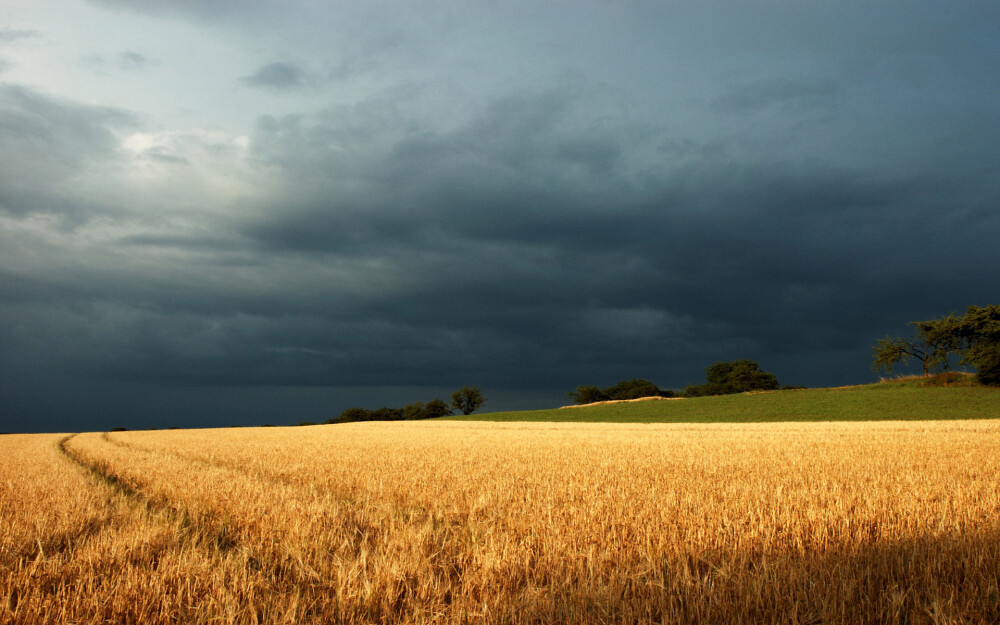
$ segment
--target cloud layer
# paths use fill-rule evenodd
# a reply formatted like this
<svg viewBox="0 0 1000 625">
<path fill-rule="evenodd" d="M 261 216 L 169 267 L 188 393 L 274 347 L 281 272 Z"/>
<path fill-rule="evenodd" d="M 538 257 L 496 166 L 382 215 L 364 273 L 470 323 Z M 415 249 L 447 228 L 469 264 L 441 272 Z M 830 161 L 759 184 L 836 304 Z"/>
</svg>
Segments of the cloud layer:
<svg viewBox="0 0 1000 625">
<path fill-rule="evenodd" d="M 0 377 L 0 430 L 87 429 L 121 424 L 202 425 L 328 418 L 351 404 L 405 403 L 469 383 L 483 386 L 492 409 L 555 405 L 578 384 L 605 386 L 636 375 L 673 389 L 698 382 L 713 361 L 752 357 L 786 384 L 832 385 L 867 381 L 870 347 L 881 335 L 906 332 L 905 322 L 945 314 L 996 298 L 1000 150 L 992 139 L 1000 118 L 998 81 L 980 55 L 996 51 L 996 14 L 973 7 L 944 15 L 931 3 L 900 20 L 868 15 L 834 19 L 822 4 L 800 15 L 776 9 L 744 15 L 742 33 L 723 9 L 588 6 L 582 15 L 540 8 L 528 20 L 494 7 L 445 7 L 437 19 L 358 29 L 368 15 L 358 7 L 337 15 L 263 5 L 226 21 L 199 3 L 160 9 L 146 2 L 148 14 L 107 12 L 151 24 L 178 20 L 231 42 L 242 61 L 232 66 L 224 89 L 255 113 L 253 125 L 234 132 L 220 108 L 218 128 L 181 123 L 35 84 L 0 85 Z M 145 50 L 137 45 L 89 53 L 144 76 L 174 72 L 170 49 Z M 21 40 L 46 24 L 25 23 L 0 34 L 0 47 Z M 344 35 L 340 45 L 313 36 L 317 21 Z M 264 24 L 275 26 L 252 46 L 244 42 Z M 313 58 L 308 65 L 273 59 Z"/>
</svg>

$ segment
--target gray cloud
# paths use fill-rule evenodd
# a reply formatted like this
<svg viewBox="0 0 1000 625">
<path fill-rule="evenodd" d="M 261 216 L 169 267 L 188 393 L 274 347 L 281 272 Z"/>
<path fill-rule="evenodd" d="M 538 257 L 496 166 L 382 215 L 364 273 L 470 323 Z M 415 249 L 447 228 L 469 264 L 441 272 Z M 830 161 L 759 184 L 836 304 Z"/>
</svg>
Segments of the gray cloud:
<svg viewBox="0 0 1000 625">
<path fill-rule="evenodd" d="M 818 109 L 828 110 L 833 106 L 840 91 L 839 86 L 832 81 L 800 78 L 796 77 L 778 77 L 748 82 L 741 82 L 731 86 L 726 94 L 716 99 L 712 105 L 717 111 L 731 113 L 752 112 L 774 107 L 784 113 L 801 113 Z"/>
<path fill-rule="evenodd" d="M 7 430 L 23 415 L 53 420 L 81 405 L 89 427 L 109 427 L 152 401 L 150 425 L 237 423 L 271 410 L 257 422 L 328 418 L 352 403 L 371 407 L 433 397 L 463 383 L 484 386 L 493 408 L 554 406 L 577 384 L 607 385 L 637 375 L 669 388 L 698 382 L 713 360 L 753 357 L 787 384 L 833 385 L 869 381 L 870 344 L 887 333 L 906 332 L 906 322 L 986 304 L 1000 282 L 995 242 L 1000 239 L 1000 153 L 989 129 L 997 126 L 996 77 L 985 72 L 973 49 L 996 47 L 981 19 L 949 13 L 938 39 L 919 10 L 895 18 L 884 8 L 872 25 L 828 8 L 731 13 L 699 8 L 659 13 L 562 12 L 539 7 L 529 23 L 495 8 L 471 7 L 397 36 L 361 28 L 340 47 L 276 45 L 313 32 L 297 29 L 263 43 L 226 35 L 235 49 L 249 41 L 278 58 L 310 59 L 310 66 L 274 62 L 243 78 L 246 86 L 282 90 L 282 99 L 238 89 L 240 101 L 266 102 L 246 138 L 215 130 L 139 127 L 135 115 L 7 84 L 0 92 L 0 223 L 0 407 Z M 186 4 L 141 11 L 179 11 L 206 27 L 238 29 L 254 16 L 223 17 L 237 5 Z M 351 88 L 315 90 L 326 79 L 349 82 Z M 552 22 L 565 25 L 567 37 L 549 33 Z"/>
<path fill-rule="evenodd" d="M 277 90 L 296 89 L 304 87 L 309 81 L 305 71 L 296 65 L 281 61 L 270 63 L 260 67 L 253 73 L 240 79 L 243 84 L 252 87 Z"/>
<path fill-rule="evenodd" d="M 254 144 L 254 159 L 280 170 L 291 185 L 246 217 L 234 216 L 235 237 L 134 236 L 121 240 L 143 255 L 166 253 L 164 267 L 118 268 L 102 276 L 71 273 L 27 289 L 48 296 L 77 294 L 76 312 L 58 322 L 86 340 L 63 342 L 67 363 L 84 357 L 108 377 L 202 385 L 456 385 L 469 375 L 492 385 L 528 388 L 540 383 L 538 369 L 524 367 L 525 360 L 550 367 L 547 385 L 605 382 L 634 368 L 668 386 L 696 381 L 710 360 L 748 355 L 778 363 L 803 350 L 848 350 L 863 363 L 878 315 L 894 319 L 902 309 L 924 317 L 928 288 L 959 307 L 977 292 L 982 275 L 962 277 L 959 264 L 921 253 L 943 233 L 971 227 L 986 240 L 998 233 L 995 219 L 974 212 L 960 225 L 932 199 L 943 192 L 917 175 L 902 181 L 818 162 L 803 164 L 745 162 L 735 158 L 664 162 L 656 187 L 614 163 L 629 160 L 629 148 L 602 133 L 573 133 L 579 151 L 614 154 L 603 167 L 581 167 L 578 157 L 561 153 L 568 113 L 580 104 L 570 97 L 547 94 L 532 98 L 521 95 L 488 105 L 468 123 L 445 132 L 389 110 L 262 120 Z M 882 268 L 907 265 L 905 275 Z M 590 193 L 605 188 L 616 190 L 613 196 Z M 802 366 L 781 373 L 802 376 Z"/>
<path fill-rule="evenodd" d="M 107 75 L 116 72 L 141 72 L 157 64 L 157 62 L 140 53 L 132 51 L 124 51 L 110 57 L 99 55 L 87 55 L 82 58 L 82 65 L 101 75 Z"/>
<path fill-rule="evenodd" d="M 238 0 L 221 0 L 210 3 L 204 3 L 196 0 L 160 1 L 145 2 L 138 4 L 124 0 L 89 0 L 96 5 L 101 5 L 119 10 L 155 14 L 191 15 L 201 18 L 221 19 L 228 17 L 235 17 L 246 11 L 251 11 L 269 3 L 263 2 L 246 2 Z"/>
<path fill-rule="evenodd" d="M 629 149 L 603 135 L 574 134 L 580 150 L 614 155 L 601 167 L 579 167 L 579 160 L 561 153 L 562 121 L 574 102 L 551 95 L 506 98 L 488 106 L 467 125 L 439 134 L 417 122 L 336 114 L 308 122 L 301 118 L 263 121 L 255 144 L 258 158 L 285 168 L 287 176 L 303 184 L 279 204 L 295 207 L 249 223 L 245 233 L 278 254 L 310 254 L 318 264 L 365 257 L 379 270 L 370 278 L 393 286 L 354 313 L 403 323 L 416 336 L 456 330 L 469 333 L 468 351 L 498 334 L 542 360 L 570 355 L 578 362 L 607 362 L 617 352 L 635 367 L 663 371 L 665 377 L 692 379 L 691 359 L 723 358 L 734 349 L 764 353 L 780 363 L 783 353 L 805 348 L 835 350 L 850 346 L 863 364 L 876 315 L 926 314 L 926 279 L 940 273 L 932 288 L 961 307 L 961 293 L 975 294 L 978 278 L 942 271 L 941 256 L 925 257 L 918 251 L 957 226 L 932 198 L 939 192 L 917 174 L 902 180 L 824 163 L 748 162 L 733 158 L 661 163 L 663 174 L 652 189 L 614 165 Z M 509 384 L 530 385 L 533 374 L 491 358 L 491 374 Z M 420 370 L 445 376 L 454 350 L 440 349 L 437 367 L 421 360 Z M 881 267 L 896 266 L 904 259 L 913 276 L 880 275 Z M 978 229 L 996 233 L 996 221 L 975 218 Z M 372 367 L 390 372 L 402 356 Z M 616 190 L 612 197 L 588 193 L 601 188 Z"/>
<path fill-rule="evenodd" d="M 4 29 L 0 29 L 0 44 L 4 44 L 27 39 L 39 38 L 40 34 L 39 32 L 35 30 L 2 28 Z"/>
<path fill-rule="evenodd" d="M 155 63 L 144 55 L 133 51 L 126 51 L 120 53 L 115 56 L 118 66 L 122 69 L 133 71 L 140 71 L 145 69 Z"/>
<path fill-rule="evenodd" d="M 33 212 L 60 213 L 72 220 L 88 211 L 92 205 L 86 200 L 70 200 L 63 194 L 71 190 L 60 187 L 65 181 L 97 163 L 114 158 L 118 144 L 115 129 L 134 127 L 135 121 L 130 114 L 115 109 L 59 100 L 17 85 L 0 85 L 0 141 L 5 147 L 0 160 L 0 211 L 17 216 Z"/>
</svg>

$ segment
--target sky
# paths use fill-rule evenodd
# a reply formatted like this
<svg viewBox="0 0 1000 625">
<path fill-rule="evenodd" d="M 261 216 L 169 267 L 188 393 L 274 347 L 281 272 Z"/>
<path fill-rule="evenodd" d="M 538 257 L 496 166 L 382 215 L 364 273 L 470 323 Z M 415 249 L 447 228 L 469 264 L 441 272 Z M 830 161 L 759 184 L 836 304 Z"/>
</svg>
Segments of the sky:
<svg viewBox="0 0 1000 625">
<path fill-rule="evenodd" d="M 245 0 L 46 1 L 0 0 L 0 431 L 82 431 L 121 427 L 203 427 L 327 420 L 349 407 L 403 406 L 472 385 L 483 388 L 486 411 L 555 407 L 578 385 L 606 386 L 638 376 L 670 390 L 701 382 L 712 362 L 750 358 L 786 385 L 831 386 L 875 382 L 870 353 L 879 337 L 909 334 L 909 322 L 1000 302 L 1000 6 L 995 1 L 489 1 L 345 2 Z"/>
</svg>

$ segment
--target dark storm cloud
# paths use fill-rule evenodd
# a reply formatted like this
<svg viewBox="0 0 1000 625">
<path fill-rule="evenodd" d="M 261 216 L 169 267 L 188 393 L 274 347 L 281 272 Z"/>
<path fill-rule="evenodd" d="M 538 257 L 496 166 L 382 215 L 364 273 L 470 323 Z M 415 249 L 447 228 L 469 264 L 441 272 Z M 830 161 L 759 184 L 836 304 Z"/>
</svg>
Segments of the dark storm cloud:
<svg viewBox="0 0 1000 625">
<path fill-rule="evenodd" d="M 706 367 L 718 359 L 753 358 L 787 384 L 832 385 L 870 381 L 870 347 L 881 335 L 907 332 L 906 322 L 960 311 L 1000 292 L 998 94 L 992 66 L 997 21 L 986 5 L 938 10 L 931 2 L 865 7 L 865 20 L 837 6 L 738 8 L 707 3 L 660 12 L 556 12 L 542 6 L 529 20 L 476 5 L 410 31 L 371 22 L 366 8 L 336 20 L 344 45 L 314 6 L 306 28 L 282 4 L 127 3 L 129 11 L 176 13 L 254 49 L 218 84 L 229 85 L 244 71 L 243 85 L 282 92 L 280 99 L 237 88 L 238 103 L 267 102 L 248 137 L 219 137 L 206 130 L 139 132 L 131 115 L 8 85 L 0 93 L 0 407 L 6 414 L 68 415 L 80 404 L 96 427 L 115 426 L 94 416 L 154 411 L 156 425 L 242 422 L 266 405 L 278 422 L 333 416 L 352 402 L 370 407 L 425 399 L 463 384 L 480 384 L 489 395 L 533 397 L 532 408 L 556 405 L 578 384 L 608 385 L 636 375 L 673 389 L 701 381 Z M 273 59 L 309 59 L 309 65 L 258 62 Z M 205 419 L 177 423 L 176 413 Z"/>
<path fill-rule="evenodd" d="M 262 121 L 255 143 L 259 159 L 283 167 L 288 178 L 303 183 L 281 204 L 294 207 L 249 224 L 245 233 L 276 253 L 375 259 L 381 277 L 401 286 L 344 315 L 391 321 L 398 341 L 407 336 L 453 336 L 454 344 L 433 340 L 419 358 L 405 349 L 384 361 L 361 347 L 372 339 L 362 331 L 354 362 L 381 371 L 420 371 L 409 378 L 425 384 L 456 370 L 470 370 L 493 382 L 530 387 L 538 374 L 489 346 L 518 345 L 514 352 L 535 362 L 604 363 L 604 371 L 631 368 L 663 373 L 665 386 L 694 382 L 710 361 L 749 353 L 782 366 L 785 352 L 851 349 L 863 365 L 872 331 L 889 302 L 917 317 L 928 314 L 927 289 L 956 306 L 976 292 L 982 276 L 963 272 L 957 256 L 971 244 L 987 255 L 984 244 L 998 234 L 996 219 L 970 214 L 962 225 L 938 202 L 944 196 L 972 198 L 993 189 L 972 190 L 915 172 L 903 177 L 812 160 L 800 163 L 751 161 L 732 156 L 660 162 L 661 176 L 638 178 L 620 164 L 637 145 L 627 145 L 613 129 L 568 122 L 577 104 L 571 94 L 550 93 L 505 97 L 487 106 L 467 124 L 445 132 L 399 117 L 396 108 Z M 546 375 L 567 385 L 584 375 L 586 364 Z M 974 242 L 957 243 L 959 232 L 975 223 Z M 646 134 L 650 143 L 668 140 L 652 125 Z M 481 354 L 460 368 L 454 354 Z M 929 256 L 922 251 L 946 241 L 948 249 Z M 344 372 L 337 377 L 361 383 L 363 374 Z M 692 146 L 691 154 L 710 154 L 703 146 Z M 905 276 L 886 269 L 906 264 Z"/>
<path fill-rule="evenodd" d="M 9 320 L 20 331 L 7 337 L 29 369 L 57 361 L 65 374 L 84 367 L 98 380 L 195 386 L 454 386 L 470 381 L 500 388 L 565 388 L 641 375 L 673 388 L 699 380 L 703 368 L 716 359 L 755 357 L 787 383 L 816 383 L 834 363 L 865 361 L 873 327 L 892 329 L 900 315 L 934 316 L 941 306 L 959 308 L 996 274 L 985 262 L 999 230 L 995 213 L 975 209 L 996 189 L 954 181 L 948 172 L 875 173 L 820 161 L 748 160 L 735 149 L 688 142 L 682 156 L 667 150 L 640 175 L 626 166 L 635 151 L 679 143 L 665 130 L 649 125 L 643 138 L 580 115 L 580 95 L 571 90 L 500 97 L 461 125 L 443 128 L 383 101 L 306 117 L 262 118 L 252 143 L 254 160 L 278 170 L 288 183 L 245 216 L 233 216 L 228 236 L 146 234 L 124 237 L 120 242 L 146 254 L 169 253 L 160 269 L 119 267 L 97 274 L 73 270 L 41 280 L 9 280 L 8 300 L 20 306 L 45 305 L 46 314 Z M 815 354 L 816 365 L 795 364 L 802 354 Z M 982 268 L 976 275 L 962 269 L 970 258 Z"/>
<path fill-rule="evenodd" d="M 774 107 L 781 111 L 801 112 L 814 109 L 827 109 L 833 106 L 840 89 L 837 84 L 830 81 L 800 78 L 780 77 L 736 84 L 729 88 L 729 92 L 715 100 L 713 106 L 717 111 L 730 113 L 751 112 Z"/>
<path fill-rule="evenodd" d="M 597 196 L 615 192 L 614 166 L 622 148 L 614 134 L 588 124 L 579 127 L 568 122 L 570 97 L 555 92 L 530 96 L 525 94 L 501 98 L 464 126 L 444 132 L 417 119 L 407 119 L 395 107 L 376 102 L 349 110 L 334 110 L 311 121 L 298 117 L 261 120 L 254 143 L 257 159 L 282 168 L 287 178 L 300 183 L 287 211 L 269 214 L 249 228 L 252 235 L 279 249 L 324 249 L 334 252 L 374 249 L 369 244 L 378 238 L 388 247 L 426 238 L 447 237 L 524 241 L 582 230 Z M 593 219 L 604 220 L 614 217 L 595 213 Z"/>
</svg>

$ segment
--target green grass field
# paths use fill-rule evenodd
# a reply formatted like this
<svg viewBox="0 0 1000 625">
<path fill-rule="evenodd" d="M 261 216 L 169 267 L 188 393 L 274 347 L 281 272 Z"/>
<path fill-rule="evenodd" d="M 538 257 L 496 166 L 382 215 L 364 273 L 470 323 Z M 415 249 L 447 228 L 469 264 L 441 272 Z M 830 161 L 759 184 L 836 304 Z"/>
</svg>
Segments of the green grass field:
<svg viewBox="0 0 1000 625">
<path fill-rule="evenodd" d="M 503 421 L 604 422 L 671 423 L 818 421 L 921 420 L 1000 419 L 1000 388 L 978 387 L 921 387 L 904 383 L 887 382 L 873 385 L 842 388 L 789 390 L 699 398 L 621 403 L 547 410 L 487 413 L 448 417 L 459 420 Z"/>
</svg>

